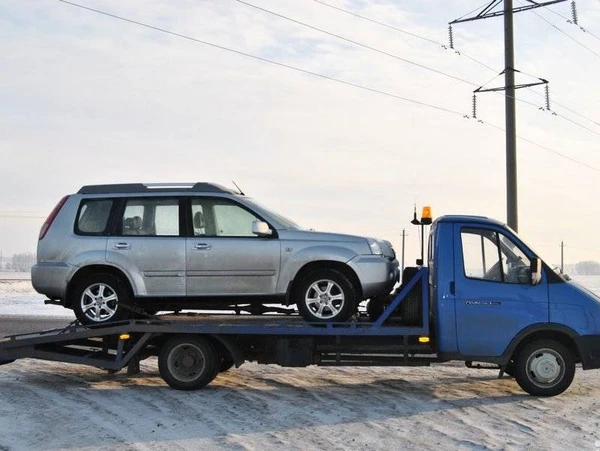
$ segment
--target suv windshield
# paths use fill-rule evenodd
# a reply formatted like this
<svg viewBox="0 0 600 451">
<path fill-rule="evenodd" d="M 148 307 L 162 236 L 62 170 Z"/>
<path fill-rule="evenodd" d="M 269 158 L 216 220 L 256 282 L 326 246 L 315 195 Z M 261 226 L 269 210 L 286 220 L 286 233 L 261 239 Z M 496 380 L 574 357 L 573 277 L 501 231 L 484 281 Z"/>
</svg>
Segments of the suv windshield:
<svg viewBox="0 0 600 451">
<path fill-rule="evenodd" d="M 293 221 L 282 216 L 274 212 L 270 209 L 264 206 L 249 198 L 245 198 L 244 200 L 251 205 L 265 212 L 272 217 L 278 222 L 285 228 L 290 229 L 295 229 L 299 230 L 304 229 Z"/>
</svg>

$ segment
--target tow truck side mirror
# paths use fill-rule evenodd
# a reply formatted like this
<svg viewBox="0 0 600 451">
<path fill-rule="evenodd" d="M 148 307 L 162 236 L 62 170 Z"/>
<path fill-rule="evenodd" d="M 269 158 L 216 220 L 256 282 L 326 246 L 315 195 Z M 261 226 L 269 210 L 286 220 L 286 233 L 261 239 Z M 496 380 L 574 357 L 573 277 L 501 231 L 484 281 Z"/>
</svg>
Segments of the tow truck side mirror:
<svg viewBox="0 0 600 451">
<path fill-rule="evenodd" d="M 533 258 L 531 262 L 530 268 L 531 278 L 531 283 L 532 285 L 536 285 L 540 283 L 541 282 L 542 274 L 542 263 L 540 258 Z"/>
</svg>

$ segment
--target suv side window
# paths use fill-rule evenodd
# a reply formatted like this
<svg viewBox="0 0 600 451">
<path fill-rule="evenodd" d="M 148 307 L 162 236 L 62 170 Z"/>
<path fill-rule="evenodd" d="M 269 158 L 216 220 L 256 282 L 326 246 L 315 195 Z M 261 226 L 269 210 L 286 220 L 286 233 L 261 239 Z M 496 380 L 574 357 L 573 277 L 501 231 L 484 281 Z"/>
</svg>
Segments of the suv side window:
<svg viewBox="0 0 600 451">
<path fill-rule="evenodd" d="M 191 203 L 193 224 L 194 236 L 251 237 L 257 237 L 252 231 L 252 222 L 261 220 L 249 211 L 234 203 L 220 199 L 208 199 L 194 198 Z"/>
<path fill-rule="evenodd" d="M 179 203 L 178 199 L 164 198 L 155 199 L 151 198 L 139 198 L 135 199 L 128 199 L 126 202 L 121 224 L 122 228 L 121 231 L 122 235 L 131 236 L 179 236 Z"/>
<path fill-rule="evenodd" d="M 106 230 L 113 202 L 112 200 L 102 199 L 94 199 L 90 200 L 84 200 L 81 204 L 76 223 L 76 234 L 89 234 L 96 235 L 103 234 Z"/>
<path fill-rule="evenodd" d="M 463 255 L 464 271 L 466 277 L 498 282 L 526 284 L 530 282 L 530 260 L 509 238 L 502 234 L 491 230 L 470 228 L 462 228 L 461 237 Z"/>
</svg>

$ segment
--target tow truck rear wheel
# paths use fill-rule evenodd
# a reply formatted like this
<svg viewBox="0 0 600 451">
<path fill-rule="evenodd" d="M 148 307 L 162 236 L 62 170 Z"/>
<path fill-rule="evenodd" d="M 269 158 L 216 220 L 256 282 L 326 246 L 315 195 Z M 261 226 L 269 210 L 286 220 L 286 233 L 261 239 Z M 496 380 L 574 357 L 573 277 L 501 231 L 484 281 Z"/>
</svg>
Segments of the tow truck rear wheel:
<svg viewBox="0 0 600 451">
<path fill-rule="evenodd" d="M 220 366 L 218 355 L 212 343 L 203 337 L 181 335 L 171 338 L 161 348 L 158 361 L 159 373 L 168 385 L 179 390 L 192 390 L 199 389 L 209 384 L 219 372 Z"/>
<path fill-rule="evenodd" d="M 537 340 L 526 345 L 518 354 L 515 361 L 515 378 L 520 387 L 529 394 L 536 396 L 554 396 L 564 392 L 570 385 L 575 375 L 575 360 L 570 350 L 562 344 L 554 340 Z"/>
</svg>

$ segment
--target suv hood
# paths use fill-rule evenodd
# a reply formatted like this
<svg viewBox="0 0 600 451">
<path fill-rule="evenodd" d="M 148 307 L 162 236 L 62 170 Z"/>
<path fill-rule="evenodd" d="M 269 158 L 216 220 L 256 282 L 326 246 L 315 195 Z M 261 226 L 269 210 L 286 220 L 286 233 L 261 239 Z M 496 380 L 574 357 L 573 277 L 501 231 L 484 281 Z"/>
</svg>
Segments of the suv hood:
<svg viewBox="0 0 600 451">
<path fill-rule="evenodd" d="M 347 243 L 360 246 L 362 254 L 371 254 L 370 240 L 378 243 L 384 256 L 390 258 L 395 258 L 395 253 L 389 241 L 360 236 L 326 232 L 320 232 L 307 230 L 281 229 L 277 231 L 280 238 L 286 240 L 302 240 L 319 242 L 336 243 L 342 244 Z"/>
</svg>

